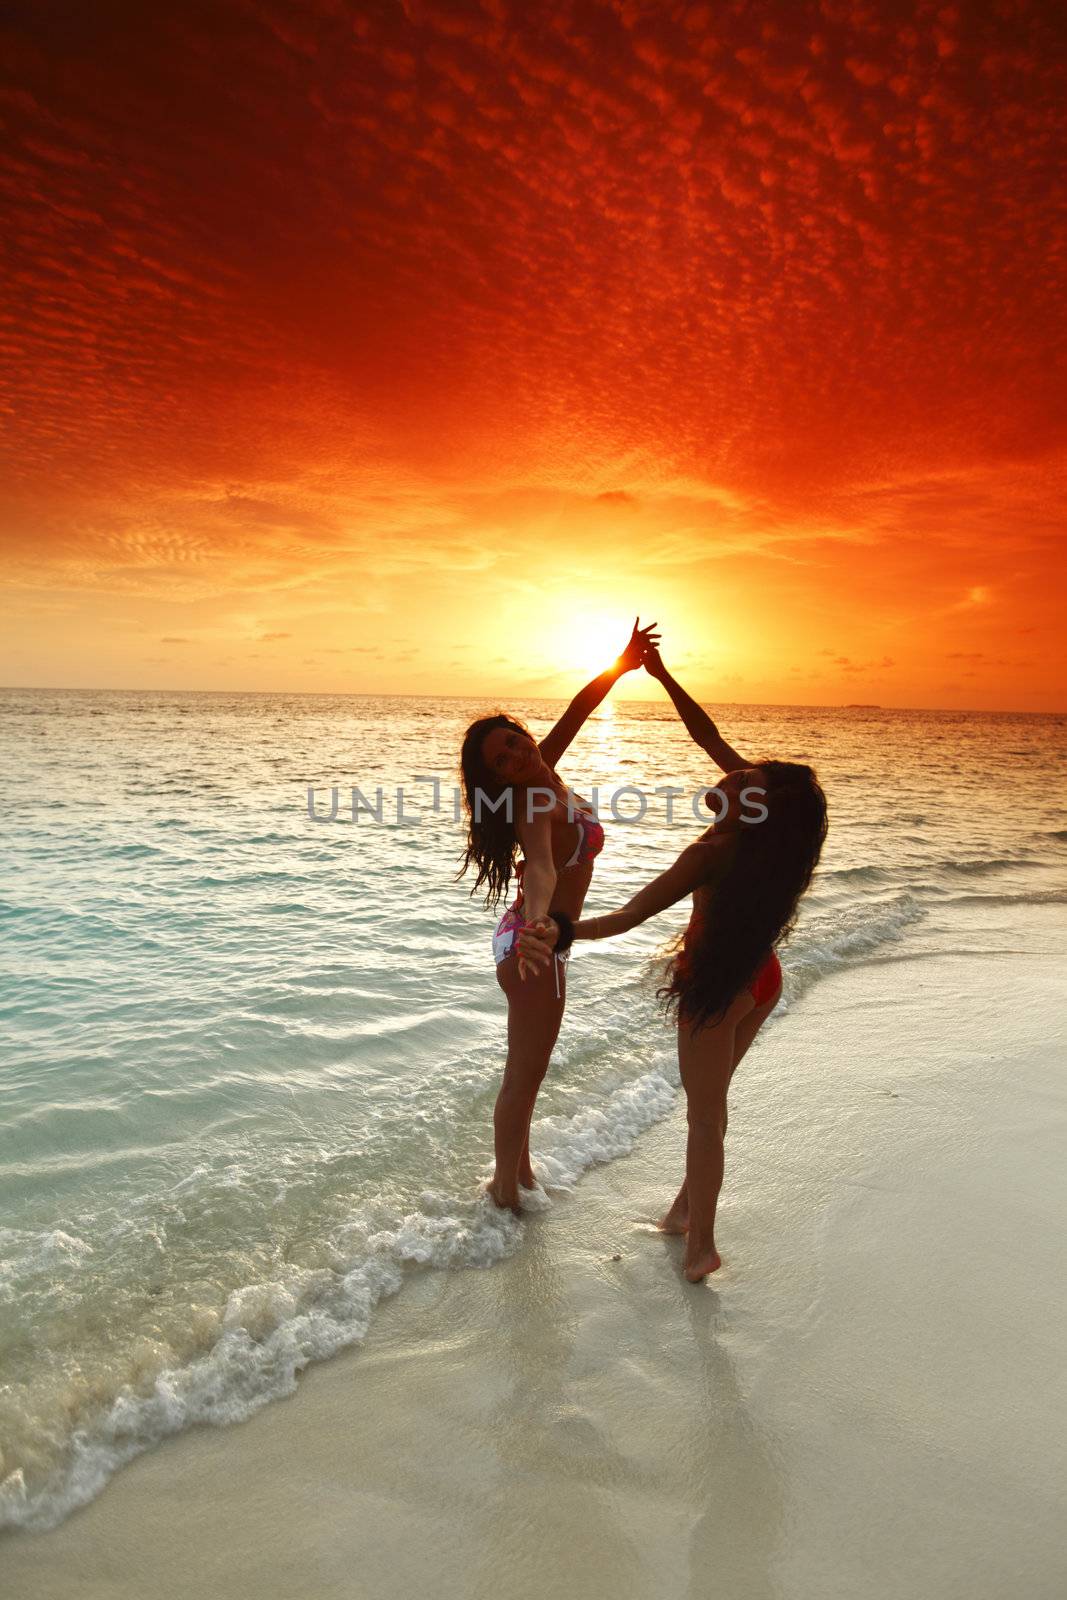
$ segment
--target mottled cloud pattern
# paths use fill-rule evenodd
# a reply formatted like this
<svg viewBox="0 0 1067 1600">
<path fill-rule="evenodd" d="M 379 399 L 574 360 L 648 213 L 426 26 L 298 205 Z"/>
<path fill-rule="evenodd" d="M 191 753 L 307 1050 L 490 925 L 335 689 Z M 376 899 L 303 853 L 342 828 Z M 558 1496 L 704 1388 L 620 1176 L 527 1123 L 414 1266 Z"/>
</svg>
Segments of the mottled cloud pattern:
<svg viewBox="0 0 1067 1600">
<path fill-rule="evenodd" d="M 385 609 L 394 583 L 441 569 L 508 584 L 500 553 L 516 528 L 556 549 L 565 570 L 593 583 L 599 557 L 626 533 L 636 572 L 665 574 L 711 557 L 800 566 L 813 595 L 816 568 L 833 603 L 854 606 L 869 579 L 869 604 L 895 596 L 909 619 L 921 588 L 944 618 L 977 587 L 1011 608 L 1010 627 L 1047 628 L 1048 575 L 1057 558 L 1065 424 L 1056 400 L 1064 267 L 1062 13 L 1033 0 L 672 4 L 429 0 L 220 0 L 212 5 L 17 6 L 2 35 L 12 74 L 1 92 L 7 281 L 2 330 L 8 580 L 196 603 L 239 585 L 264 597 L 308 591 L 311 610 L 357 567 Z M 249 635 L 308 642 L 275 605 Z M 882 637 L 838 659 L 893 663 Z"/>
</svg>

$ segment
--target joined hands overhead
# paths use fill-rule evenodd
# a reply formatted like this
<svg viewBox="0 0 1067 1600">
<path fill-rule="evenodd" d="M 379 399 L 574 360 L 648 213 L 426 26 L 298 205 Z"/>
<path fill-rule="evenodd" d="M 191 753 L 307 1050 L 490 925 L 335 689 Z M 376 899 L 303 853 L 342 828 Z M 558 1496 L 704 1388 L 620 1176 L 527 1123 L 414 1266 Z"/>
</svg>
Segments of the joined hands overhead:
<svg viewBox="0 0 1067 1600">
<path fill-rule="evenodd" d="M 661 682 L 666 675 L 666 669 L 659 651 L 657 637 L 654 643 L 651 639 L 646 641 L 642 656 L 642 664 L 650 675 Z"/>
<path fill-rule="evenodd" d="M 655 622 L 643 628 L 639 627 L 639 616 L 635 621 L 631 636 L 624 650 L 618 658 L 618 664 L 623 672 L 634 670 L 644 664 L 646 651 L 650 648 L 654 651 L 659 641 L 659 634 L 655 631 L 657 626 Z"/>
<path fill-rule="evenodd" d="M 519 931 L 517 943 L 520 977 L 524 980 L 544 970 L 550 963 L 560 933 L 559 924 L 549 915 L 533 920 Z M 653 678 L 661 679 L 666 671 L 659 652 L 660 635 L 655 622 L 641 628 L 639 616 L 635 620 L 631 636 L 617 663 L 623 673 L 643 666 Z"/>
</svg>

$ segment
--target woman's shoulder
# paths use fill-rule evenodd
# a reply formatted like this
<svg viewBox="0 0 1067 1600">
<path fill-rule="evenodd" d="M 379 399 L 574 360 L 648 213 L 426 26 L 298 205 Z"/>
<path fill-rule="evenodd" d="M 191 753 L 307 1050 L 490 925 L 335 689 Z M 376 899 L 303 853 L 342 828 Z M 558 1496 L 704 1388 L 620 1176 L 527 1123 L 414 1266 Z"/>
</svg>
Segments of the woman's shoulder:
<svg viewBox="0 0 1067 1600">
<path fill-rule="evenodd" d="M 554 802 L 549 808 L 547 787 L 539 793 L 538 805 L 543 808 L 553 824 L 573 823 L 577 815 L 593 816 L 594 812 L 591 804 L 566 785 L 561 785 L 554 793 Z"/>
<path fill-rule="evenodd" d="M 525 849 L 533 839 L 548 837 L 560 824 L 568 821 L 568 802 L 565 794 L 562 798 L 557 792 L 549 805 L 549 791 L 547 787 L 536 795 L 536 801 L 526 790 L 520 791 L 513 808 L 513 826 L 519 842 Z"/>
<path fill-rule="evenodd" d="M 721 853 L 728 848 L 732 836 L 718 830 L 713 823 L 697 838 L 696 843 L 702 845 L 706 845 Z"/>
<path fill-rule="evenodd" d="M 710 828 L 695 841 L 707 864 L 709 877 L 713 878 L 725 871 L 733 858 L 736 842 L 733 836 L 715 832 L 714 828 Z"/>
</svg>

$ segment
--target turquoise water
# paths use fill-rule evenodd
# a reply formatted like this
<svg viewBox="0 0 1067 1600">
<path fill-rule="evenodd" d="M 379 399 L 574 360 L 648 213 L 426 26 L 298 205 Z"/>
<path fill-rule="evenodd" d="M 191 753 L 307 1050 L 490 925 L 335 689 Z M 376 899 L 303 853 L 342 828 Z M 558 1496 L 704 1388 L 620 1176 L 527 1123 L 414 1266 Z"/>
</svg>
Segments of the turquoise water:
<svg viewBox="0 0 1067 1600">
<path fill-rule="evenodd" d="M 416 1269 L 486 1266 L 522 1245 L 523 1225 L 487 1204 L 477 1187 L 491 1167 L 491 1113 L 502 1067 L 505 1013 L 489 950 L 494 917 L 452 881 L 463 836 L 450 802 L 461 732 L 485 702 L 446 699 L 11 690 L 0 692 L 6 850 L 0 889 L 0 1524 L 48 1527 L 96 1493 L 121 1462 L 192 1421 L 233 1421 L 292 1389 L 303 1366 L 363 1337 L 376 1302 Z M 788 1026 L 788 1009 L 828 971 L 943 945 L 940 911 L 962 901 L 1067 899 L 1066 718 L 748 707 L 714 708 L 728 739 L 746 754 L 811 760 L 832 807 L 829 846 L 794 940 L 783 952 L 787 998 L 770 1026 Z M 550 1193 L 572 1186 L 592 1163 L 613 1159 L 670 1108 L 676 1092 L 672 1037 L 656 1020 L 656 952 L 688 915 L 684 904 L 619 940 L 579 949 L 570 967 L 567 1017 L 533 1127 L 533 1159 Z M 716 776 L 667 706 L 617 702 L 591 720 L 559 768 L 582 796 L 597 788 L 607 837 L 587 903 L 590 914 L 618 905 L 665 866 L 700 827 L 683 799 L 671 824 L 656 786 L 702 789 Z M 625 784 L 649 796 L 641 823 L 614 821 L 607 797 Z M 350 814 L 351 786 L 383 793 L 383 820 Z M 563 705 L 514 703 L 535 734 L 548 730 Z M 423 774 L 441 779 L 441 810 L 434 811 Z M 397 825 L 396 787 L 415 823 Z"/>
</svg>

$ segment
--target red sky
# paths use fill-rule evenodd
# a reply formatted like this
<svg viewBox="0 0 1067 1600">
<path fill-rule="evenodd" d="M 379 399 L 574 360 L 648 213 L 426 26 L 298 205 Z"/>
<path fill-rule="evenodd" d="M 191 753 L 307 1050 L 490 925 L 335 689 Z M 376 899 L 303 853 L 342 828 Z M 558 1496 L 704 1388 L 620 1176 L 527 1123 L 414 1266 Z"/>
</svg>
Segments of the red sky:
<svg viewBox="0 0 1067 1600">
<path fill-rule="evenodd" d="M 623 643 L 634 614 L 660 620 L 666 659 L 701 699 L 1045 709 L 1067 708 L 1062 628 L 1065 423 L 1053 376 L 1063 340 L 1063 11 L 1027 0 L 978 3 L 514 4 L 507 0 L 55 4 L 15 4 L 1 37 L 13 72 L 1 94 L 8 284 L 3 316 L 5 636 L 0 642 L 0 683 L 474 693 L 490 699 L 569 692 Z M 661 692 L 635 676 L 624 693 Z"/>
</svg>

